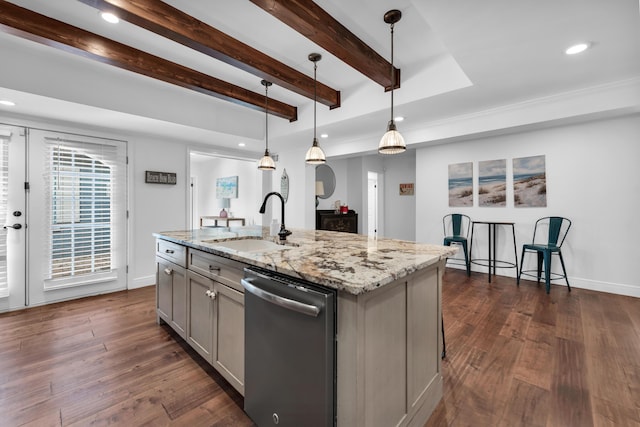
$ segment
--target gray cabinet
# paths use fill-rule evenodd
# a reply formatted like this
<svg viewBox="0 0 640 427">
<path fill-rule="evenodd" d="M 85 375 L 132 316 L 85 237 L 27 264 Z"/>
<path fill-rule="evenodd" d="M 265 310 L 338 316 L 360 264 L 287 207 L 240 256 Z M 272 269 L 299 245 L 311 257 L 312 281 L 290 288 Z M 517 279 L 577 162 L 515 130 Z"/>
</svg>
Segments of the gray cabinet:
<svg viewBox="0 0 640 427">
<path fill-rule="evenodd" d="M 164 243 L 157 243 L 156 252 L 156 277 L 157 291 L 156 295 L 157 317 L 158 324 L 163 321 L 170 325 L 181 337 L 186 338 L 187 313 L 186 270 L 186 257 L 180 255 L 181 251 L 184 254 L 183 248 L 170 242 L 159 241 Z"/>
<path fill-rule="evenodd" d="M 214 306 L 213 301 L 214 281 L 191 271 L 187 271 L 187 278 L 188 310 L 188 323 L 187 342 L 206 360 L 211 363 L 213 336 L 213 314 Z"/>
<path fill-rule="evenodd" d="M 187 248 L 158 238 L 156 245 L 157 318 L 159 323 L 163 321 L 170 325 L 182 338 L 208 362 L 235 388 L 244 395 L 244 294 L 240 280 L 243 276 L 244 264 L 202 251 Z"/>
</svg>

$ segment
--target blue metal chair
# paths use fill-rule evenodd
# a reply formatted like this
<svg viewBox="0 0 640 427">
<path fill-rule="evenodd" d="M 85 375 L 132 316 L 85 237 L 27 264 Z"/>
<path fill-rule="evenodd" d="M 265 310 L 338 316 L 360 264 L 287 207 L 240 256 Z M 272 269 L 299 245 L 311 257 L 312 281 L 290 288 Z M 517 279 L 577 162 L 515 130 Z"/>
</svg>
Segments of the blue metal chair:
<svg viewBox="0 0 640 427">
<path fill-rule="evenodd" d="M 464 253 L 464 263 L 468 276 L 470 276 L 470 262 L 468 250 L 468 238 L 470 225 L 471 221 L 469 216 L 462 214 L 448 214 L 443 217 L 444 240 L 443 244 L 448 247 L 453 243 L 461 246 Z M 455 263 L 455 261 L 447 258 L 447 262 Z"/>
<path fill-rule="evenodd" d="M 521 275 L 525 275 L 537 278 L 537 283 L 540 283 L 542 271 L 542 266 L 544 263 L 544 274 L 546 289 L 546 293 L 550 294 L 550 281 L 564 278 L 568 287 L 569 292 L 571 291 L 561 250 L 561 247 L 566 237 L 571 226 L 571 221 L 566 218 L 553 216 L 541 218 L 536 221 L 532 243 L 523 245 L 520 269 L 517 278 L 517 284 L 519 285 Z M 533 274 L 535 270 L 523 270 L 524 259 L 525 253 L 537 253 L 537 274 Z M 561 262 L 563 274 L 553 273 L 551 271 L 552 255 L 557 255 Z M 536 235 L 539 229 L 548 229 L 545 242 L 536 242 Z"/>
</svg>

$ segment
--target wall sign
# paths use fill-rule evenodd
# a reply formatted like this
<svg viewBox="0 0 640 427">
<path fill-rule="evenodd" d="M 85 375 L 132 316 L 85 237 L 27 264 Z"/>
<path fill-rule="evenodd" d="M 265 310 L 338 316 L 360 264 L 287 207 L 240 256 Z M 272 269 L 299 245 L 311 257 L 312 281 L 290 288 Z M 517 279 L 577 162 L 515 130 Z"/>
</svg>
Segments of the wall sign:
<svg viewBox="0 0 640 427">
<path fill-rule="evenodd" d="M 399 186 L 399 195 L 403 196 L 405 195 L 409 196 L 410 195 L 414 195 L 414 183 L 400 183 Z"/>
<path fill-rule="evenodd" d="M 150 171 L 145 171 L 145 183 L 164 184 L 172 185 L 176 185 L 177 181 L 177 173 L 166 172 Z"/>
</svg>

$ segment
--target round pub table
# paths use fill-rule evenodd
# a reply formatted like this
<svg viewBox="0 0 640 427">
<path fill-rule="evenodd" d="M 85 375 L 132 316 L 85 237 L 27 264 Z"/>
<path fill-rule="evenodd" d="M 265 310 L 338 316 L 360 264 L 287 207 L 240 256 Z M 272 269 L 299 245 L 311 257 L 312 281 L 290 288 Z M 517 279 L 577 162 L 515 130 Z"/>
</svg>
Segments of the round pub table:
<svg viewBox="0 0 640 427">
<path fill-rule="evenodd" d="M 471 241 L 470 244 L 469 253 L 470 263 L 488 267 L 488 280 L 490 284 L 492 276 L 496 274 L 496 268 L 515 268 L 518 272 L 518 264 L 516 243 L 514 222 L 490 221 L 472 221 Z M 498 226 L 511 227 L 513 239 L 514 257 L 515 262 L 500 260 L 496 260 L 496 229 Z M 488 234 L 488 258 L 472 258 L 473 242 L 474 234 L 476 225 L 486 225 Z"/>
</svg>

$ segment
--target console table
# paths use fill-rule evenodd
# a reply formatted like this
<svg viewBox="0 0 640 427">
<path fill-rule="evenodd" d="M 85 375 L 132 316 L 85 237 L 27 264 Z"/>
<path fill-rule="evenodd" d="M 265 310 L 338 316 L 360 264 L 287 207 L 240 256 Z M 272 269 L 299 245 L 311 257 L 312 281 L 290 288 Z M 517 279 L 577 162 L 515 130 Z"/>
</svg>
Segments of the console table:
<svg viewBox="0 0 640 427">
<path fill-rule="evenodd" d="M 355 211 L 351 210 L 344 214 L 335 212 L 334 210 L 316 210 L 316 229 L 320 230 L 337 231 L 341 232 L 358 233 L 358 215 Z"/>
<path fill-rule="evenodd" d="M 472 221 L 471 242 L 470 241 L 469 254 L 470 262 L 477 265 L 488 266 L 488 280 L 491 284 L 491 276 L 496 274 L 496 268 L 515 268 L 518 272 L 518 264 L 514 222 L 486 221 Z M 502 226 L 511 227 L 513 238 L 514 252 L 515 262 L 504 261 L 496 259 L 496 243 L 495 245 L 496 229 L 497 226 Z M 486 225 L 488 233 L 488 258 L 478 259 L 473 259 L 471 255 L 473 246 L 473 242 L 475 227 L 477 225 Z"/>
<path fill-rule="evenodd" d="M 204 220 L 211 220 L 215 221 L 215 226 L 218 226 L 218 221 L 224 222 L 226 227 L 229 227 L 229 222 L 234 221 L 241 221 L 243 227 L 245 224 L 245 218 L 240 218 L 236 217 L 232 218 L 230 217 L 208 216 L 201 216 L 200 219 L 200 227 L 203 227 L 203 224 Z"/>
</svg>

